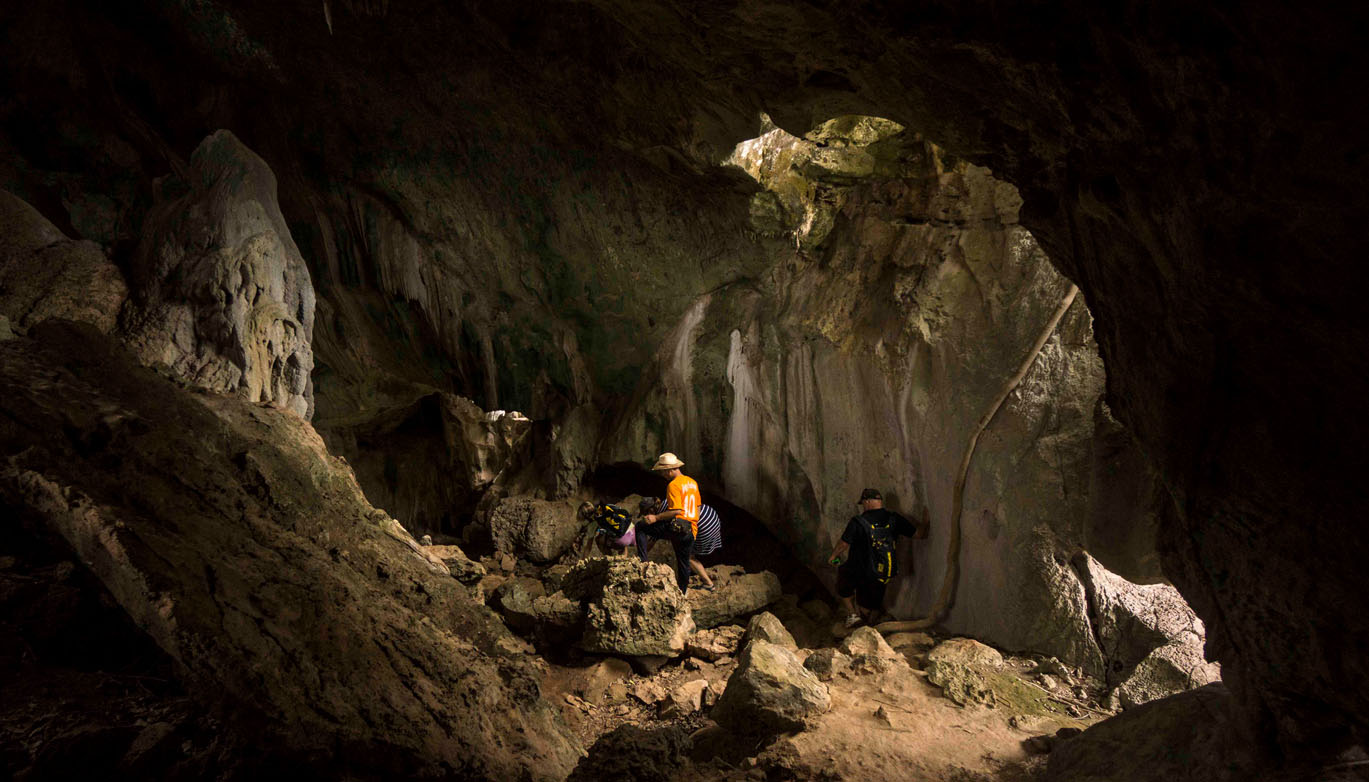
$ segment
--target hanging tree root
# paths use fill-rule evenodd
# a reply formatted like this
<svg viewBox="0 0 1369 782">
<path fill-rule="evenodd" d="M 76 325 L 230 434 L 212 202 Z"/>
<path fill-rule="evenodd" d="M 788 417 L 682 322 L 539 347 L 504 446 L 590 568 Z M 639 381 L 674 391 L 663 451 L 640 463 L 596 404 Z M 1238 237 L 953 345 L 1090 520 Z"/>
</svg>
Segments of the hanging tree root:
<svg viewBox="0 0 1369 782">
<path fill-rule="evenodd" d="M 958 582 L 961 541 L 961 522 L 964 490 L 970 465 L 978 440 L 1010 394 L 1016 389 L 1031 367 L 1078 294 L 1078 287 L 1072 283 L 1063 300 L 1042 331 L 1019 369 L 1007 382 L 983 416 L 978 421 L 969 438 L 954 486 L 950 536 L 947 549 L 945 577 L 937 600 L 928 616 L 918 620 L 892 621 L 879 624 L 875 629 L 884 634 L 924 630 L 933 627 L 945 618 L 953 604 L 956 586 Z"/>
</svg>

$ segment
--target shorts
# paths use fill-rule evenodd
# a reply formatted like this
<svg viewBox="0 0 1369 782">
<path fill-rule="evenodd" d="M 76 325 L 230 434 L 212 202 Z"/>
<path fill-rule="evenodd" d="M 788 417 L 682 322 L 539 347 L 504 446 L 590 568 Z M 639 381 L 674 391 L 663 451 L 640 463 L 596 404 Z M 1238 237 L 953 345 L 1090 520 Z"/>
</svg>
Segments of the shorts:
<svg viewBox="0 0 1369 782">
<path fill-rule="evenodd" d="M 877 610 L 882 609 L 888 585 L 851 568 L 841 567 L 838 571 L 836 590 L 838 596 L 843 598 L 855 596 L 857 605 L 868 610 Z"/>
</svg>

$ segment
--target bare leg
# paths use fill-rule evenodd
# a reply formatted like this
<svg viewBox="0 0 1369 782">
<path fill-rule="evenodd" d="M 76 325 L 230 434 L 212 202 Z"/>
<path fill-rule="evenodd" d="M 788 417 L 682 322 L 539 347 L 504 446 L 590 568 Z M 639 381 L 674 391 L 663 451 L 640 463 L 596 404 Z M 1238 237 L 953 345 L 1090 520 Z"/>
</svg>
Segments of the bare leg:
<svg viewBox="0 0 1369 782">
<path fill-rule="evenodd" d="M 848 616 L 855 615 L 859 616 L 854 600 L 854 595 L 850 596 L 842 597 L 840 599 L 846 610 Z"/>
<path fill-rule="evenodd" d="M 690 566 L 693 571 L 701 577 L 706 587 L 713 587 L 713 581 L 709 575 L 704 565 L 696 558 L 691 557 L 690 562 Z"/>
</svg>

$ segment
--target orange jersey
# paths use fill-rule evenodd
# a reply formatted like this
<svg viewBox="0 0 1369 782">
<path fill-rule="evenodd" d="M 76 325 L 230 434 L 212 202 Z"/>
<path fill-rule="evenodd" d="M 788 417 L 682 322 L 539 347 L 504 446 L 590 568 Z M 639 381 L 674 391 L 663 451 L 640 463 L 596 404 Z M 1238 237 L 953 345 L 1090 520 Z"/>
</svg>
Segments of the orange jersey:
<svg viewBox="0 0 1369 782">
<path fill-rule="evenodd" d="M 701 497 L 697 483 L 691 478 L 682 474 L 674 478 L 670 483 L 667 490 L 667 497 L 668 509 L 681 510 L 677 518 L 688 520 L 697 539 L 698 532 L 698 521 L 702 504 Z"/>
</svg>

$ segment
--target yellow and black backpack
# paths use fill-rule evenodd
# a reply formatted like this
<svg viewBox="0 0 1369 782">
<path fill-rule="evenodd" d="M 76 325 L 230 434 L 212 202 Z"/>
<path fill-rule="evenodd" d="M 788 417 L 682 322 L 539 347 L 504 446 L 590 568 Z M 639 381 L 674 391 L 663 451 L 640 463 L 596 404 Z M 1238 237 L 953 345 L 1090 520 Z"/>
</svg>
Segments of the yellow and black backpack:
<svg viewBox="0 0 1369 782">
<path fill-rule="evenodd" d="M 897 573 L 897 559 L 895 551 L 896 538 L 889 514 L 876 511 L 864 513 L 858 516 L 868 533 L 870 541 L 869 552 L 869 573 L 878 583 L 887 584 Z"/>
<path fill-rule="evenodd" d="M 613 538 L 620 538 L 626 533 L 631 524 L 631 514 L 626 509 L 610 504 L 600 504 L 597 509 L 596 516 L 598 527 Z"/>
</svg>

